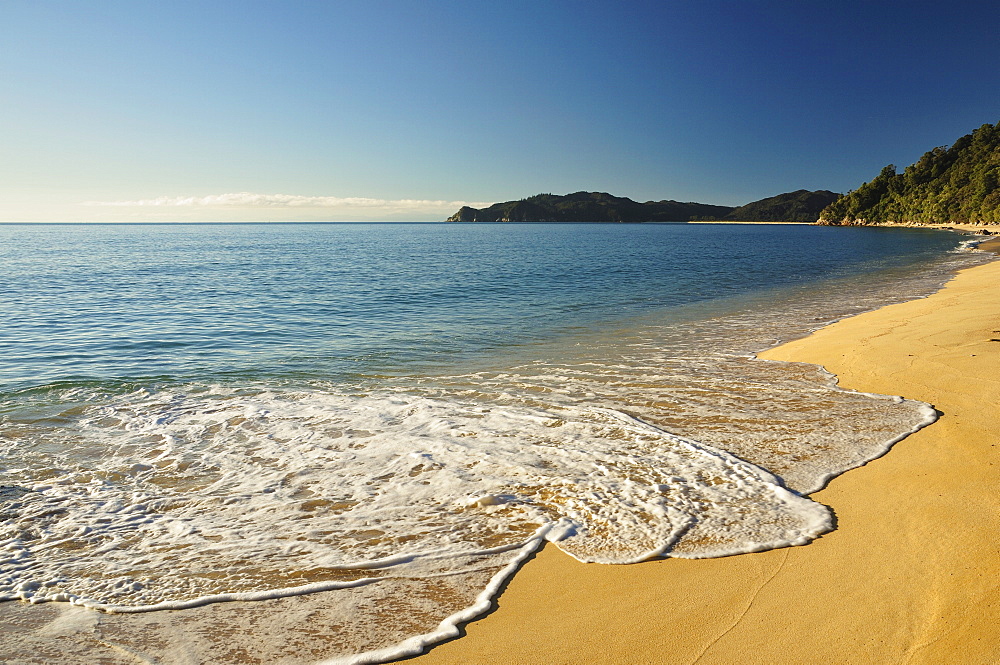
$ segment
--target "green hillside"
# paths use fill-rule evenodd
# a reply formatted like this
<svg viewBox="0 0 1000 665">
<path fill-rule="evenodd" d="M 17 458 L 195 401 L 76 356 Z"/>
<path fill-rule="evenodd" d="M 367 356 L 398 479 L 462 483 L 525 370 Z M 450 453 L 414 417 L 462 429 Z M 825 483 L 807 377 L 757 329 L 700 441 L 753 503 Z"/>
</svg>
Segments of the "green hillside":
<svg viewBox="0 0 1000 665">
<path fill-rule="evenodd" d="M 726 215 L 733 207 L 706 204 L 665 201 L 639 203 L 630 199 L 599 192 L 577 192 L 566 195 L 540 194 L 522 200 L 498 203 L 483 209 L 478 209 L 465 206 L 447 220 L 451 222 L 632 222 L 687 221 L 694 218 Z"/>
<path fill-rule="evenodd" d="M 730 212 L 724 219 L 736 221 L 801 222 L 815 222 L 824 209 L 841 195 L 825 190 L 814 191 L 798 190 L 796 191 L 778 195 L 743 205 Z"/>
<path fill-rule="evenodd" d="M 600 192 L 578 192 L 566 195 L 540 194 L 521 200 L 498 203 L 482 209 L 465 206 L 446 220 L 450 222 L 680 222 L 697 220 L 774 221 L 816 221 L 821 210 L 840 195 L 831 192 L 798 190 L 753 202 L 737 208 L 693 202 L 680 202 L 671 200 L 640 202 Z"/>
<path fill-rule="evenodd" d="M 938 147 L 924 154 L 916 163 L 897 174 L 895 165 L 887 165 L 876 178 L 832 203 L 822 211 L 819 223 L 833 225 L 895 223 L 964 223 L 979 224 L 1000 222 L 1000 123 L 993 125 L 987 124 L 959 139 L 951 147 Z"/>
</svg>

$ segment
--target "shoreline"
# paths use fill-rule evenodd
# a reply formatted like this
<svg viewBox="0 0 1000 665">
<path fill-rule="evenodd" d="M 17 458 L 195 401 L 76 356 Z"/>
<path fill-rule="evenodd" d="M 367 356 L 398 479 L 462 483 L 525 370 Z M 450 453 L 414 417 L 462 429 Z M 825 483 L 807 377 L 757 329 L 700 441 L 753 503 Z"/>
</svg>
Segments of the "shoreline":
<svg viewBox="0 0 1000 665">
<path fill-rule="evenodd" d="M 948 230 L 955 231 L 967 234 L 977 234 L 1000 235 L 1000 224 L 996 223 L 990 223 L 978 225 L 966 223 L 943 223 L 927 224 L 892 222 L 884 222 L 886 223 L 850 225 L 847 226 L 866 226 L 873 227 L 919 229 L 923 228 L 939 230 Z"/>
<path fill-rule="evenodd" d="M 1000 235 L 1000 224 L 991 224 L 977 225 L 960 223 L 948 224 L 920 224 L 898 223 L 882 223 L 878 224 L 857 225 L 858 226 L 881 227 L 894 228 L 948 230 L 969 234 L 979 234 Z M 823 226 L 816 222 L 752 221 L 707 220 L 689 221 L 683 223 L 690 224 L 743 225 L 800 225 Z"/>
<path fill-rule="evenodd" d="M 817 634 L 816 625 L 827 619 L 823 609 L 803 609 L 801 593 L 823 600 L 831 580 L 851 581 L 857 569 L 873 569 L 872 560 L 859 565 L 850 560 L 839 569 L 817 568 L 806 553 L 844 536 L 833 530 L 809 545 L 717 559 L 671 559 L 624 566 L 581 564 L 551 545 L 529 560 L 495 601 L 492 614 L 458 628 L 463 638 L 432 647 L 426 655 L 402 659 L 449 663 L 534 663 L 811 662 L 814 650 L 829 662 L 868 662 L 866 647 L 856 652 L 820 651 L 810 642 Z M 325 663 L 334 637 L 328 629 L 341 620 L 337 607 L 322 593 L 244 603 L 221 603 L 184 610 L 123 615 L 105 614 L 58 602 L 32 606 L 17 602 L 0 604 L 0 636 L 9 652 L 25 662 L 64 662 L 97 658 L 109 665 L 125 665 L 136 662 L 211 662 Z M 811 496 L 836 511 L 840 529 L 846 529 L 843 507 L 824 496 L 847 476 L 864 471 L 866 466 L 834 478 L 826 489 Z M 865 508 L 879 488 L 863 483 L 845 494 Z M 799 342 L 794 342 L 757 355 L 765 359 L 802 360 L 795 351 L 790 358 L 770 358 Z M 785 645 L 766 652 L 776 632 L 787 631 Z M 1000 252 L 1000 238 L 987 238 L 978 247 Z M 756 661 L 747 653 L 747 640 L 765 654 Z M 806 622 L 784 625 L 791 613 L 804 614 Z M 851 634 L 871 627 L 863 622 L 842 629 Z M 863 537 L 852 541 L 860 552 L 871 545 Z M 837 641 L 838 622 L 822 638 Z M 916 565 L 902 557 L 897 564 L 907 571 Z M 892 610 L 881 606 L 869 616 L 881 616 Z M 984 376 L 996 376 L 996 365 L 989 365 Z M 997 315 L 994 335 L 1000 340 L 1000 319 Z M 983 404 L 997 404 L 995 396 L 986 395 Z M 761 624 L 754 632 L 746 627 L 753 620 Z M 807 572 L 790 578 L 797 565 Z M 899 590 L 891 588 L 883 594 L 899 597 Z M 994 577 L 1000 563 L 983 575 Z M 923 399 L 902 390 L 889 392 Z M 993 613 L 985 621 L 996 621 L 1000 613 Z M 824 328 L 801 341 L 823 334 Z M 833 604 L 845 604 L 839 594 Z M 1000 656 L 1000 646 L 989 653 Z M 896 446 L 906 446 L 912 436 Z"/>
<path fill-rule="evenodd" d="M 728 225 L 808 225 L 812 226 L 817 225 L 813 222 L 797 222 L 775 221 L 737 221 L 705 220 L 687 221 L 686 224 L 705 224 Z"/>
<path fill-rule="evenodd" d="M 934 405 L 941 419 L 898 443 L 885 455 L 833 479 L 826 488 L 810 496 L 835 510 L 838 528 L 807 545 L 716 559 L 669 559 L 626 566 L 582 565 L 549 545 L 514 577 L 491 615 L 465 626 L 464 637 L 438 646 L 413 661 L 428 665 L 470 663 L 768 663 L 831 662 L 984 663 L 1000 661 L 1000 551 L 995 544 L 1000 526 L 1000 428 L 992 411 L 1000 401 L 1000 307 L 992 293 L 1000 277 L 1000 260 L 960 271 L 936 294 L 850 317 L 758 355 L 764 359 L 821 364 L 837 376 L 843 388 L 918 399 Z M 1000 253 L 1000 240 L 986 240 L 980 248 Z"/>
</svg>

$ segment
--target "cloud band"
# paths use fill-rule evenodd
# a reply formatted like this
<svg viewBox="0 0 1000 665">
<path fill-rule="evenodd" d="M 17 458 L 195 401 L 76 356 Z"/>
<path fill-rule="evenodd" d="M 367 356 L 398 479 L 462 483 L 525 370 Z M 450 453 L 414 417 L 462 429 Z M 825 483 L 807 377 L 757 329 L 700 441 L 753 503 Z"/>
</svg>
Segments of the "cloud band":
<svg viewBox="0 0 1000 665">
<path fill-rule="evenodd" d="M 87 201 L 84 205 L 95 206 L 124 207 L 231 207 L 256 208 L 353 208 L 401 210 L 456 209 L 466 205 L 474 207 L 485 207 L 490 203 L 437 200 L 401 199 L 394 200 L 356 197 L 308 196 L 281 194 L 260 194 L 247 192 L 202 196 L 174 197 L 165 196 L 151 199 L 116 201 Z"/>
</svg>

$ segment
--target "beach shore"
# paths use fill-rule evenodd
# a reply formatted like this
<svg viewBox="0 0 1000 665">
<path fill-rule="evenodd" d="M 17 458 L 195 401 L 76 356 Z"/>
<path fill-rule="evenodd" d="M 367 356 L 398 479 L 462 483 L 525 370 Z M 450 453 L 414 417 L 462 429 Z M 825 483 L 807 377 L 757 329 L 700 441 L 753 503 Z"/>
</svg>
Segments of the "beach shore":
<svg viewBox="0 0 1000 665">
<path fill-rule="evenodd" d="M 996 413 L 1000 400 L 1000 261 L 962 271 L 945 288 L 930 297 L 855 316 L 760 355 L 764 359 L 818 363 L 835 373 L 845 389 L 904 396 L 932 403 L 941 413 L 939 421 L 896 444 L 888 454 L 837 478 L 811 497 L 835 510 L 838 528 L 806 546 L 710 560 L 669 559 L 628 566 L 583 565 L 549 545 L 515 576 L 490 615 L 467 626 L 465 637 L 439 646 L 415 660 L 421 664 L 692 663 L 1000 663 L 1000 423 Z M 998 251 L 1000 241 L 992 240 L 980 247 Z"/>
<path fill-rule="evenodd" d="M 873 226 L 908 228 L 916 229 L 921 228 L 940 230 L 950 230 L 975 234 L 1000 234 L 1000 224 L 992 224 L 978 225 L 957 223 L 953 224 L 920 224 L 884 223 Z M 687 224 L 746 225 L 750 224 L 769 225 L 816 225 L 815 222 L 736 221 L 709 220 L 711 221 L 688 221 Z"/>
<path fill-rule="evenodd" d="M 885 226 L 907 228 L 929 228 L 941 230 L 952 230 L 966 233 L 983 234 L 981 233 L 994 234 L 1000 234 L 1000 224 L 988 224 L 978 225 L 958 223 L 948 224 L 908 224 L 898 223 L 896 224 L 880 224 L 877 226 Z"/>
<path fill-rule="evenodd" d="M 710 220 L 702 221 L 688 221 L 687 224 L 706 224 L 729 225 L 746 225 L 750 224 L 759 225 L 814 225 L 814 222 L 793 222 L 771 221 L 732 221 Z"/>
<path fill-rule="evenodd" d="M 412 662 L 437 664 L 844 663 L 1000 663 L 1000 538 L 1000 433 L 995 412 L 1000 400 L 1000 265 L 999 261 L 963 271 L 936 295 L 850 318 L 760 355 L 765 359 L 820 363 L 836 374 L 845 388 L 929 401 L 943 413 L 939 421 L 898 443 L 887 455 L 837 478 L 812 497 L 836 511 L 837 528 L 809 545 L 718 559 L 670 559 L 625 566 L 582 564 L 549 545 L 523 567 L 499 598 L 495 612 L 464 627 L 467 636 L 438 646 Z M 0 603 L 0 661 L 23 663 L 258 663 L 299 665 L 329 658 L 344 608 L 325 593 L 246 603 L 220 603 L 187 610 L 126 615 L 104 614 L 62 603 Z M 979 246 L 1000 253 L 1000 239 L 991 239 Z"/>
</svg>

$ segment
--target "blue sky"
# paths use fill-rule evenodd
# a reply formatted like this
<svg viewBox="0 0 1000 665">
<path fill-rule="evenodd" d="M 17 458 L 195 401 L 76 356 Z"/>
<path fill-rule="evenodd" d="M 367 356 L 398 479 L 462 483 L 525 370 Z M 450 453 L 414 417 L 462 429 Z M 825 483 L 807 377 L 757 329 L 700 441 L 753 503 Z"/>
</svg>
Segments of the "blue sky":
<svg viewBox="0 0 1000 665">
<path fill-rule="evenodd" d="M 858 2 L 665 0 L 660 2 L 212 1 L 185 2 L 7 0 L 0 5 L 0 221 L 77 221 L 443 219 L 463 203 L 482 204 L 546 193 L 598 190 L 642 200 L 670 199 L 734 205 L 800 188 L 846 191 L 873 177 L 887 162 L 905 166 L 934 146 L 948 144 L 982 124 L 1000 122 L 1000 4 L 991 2 Z"/>
</svg>

